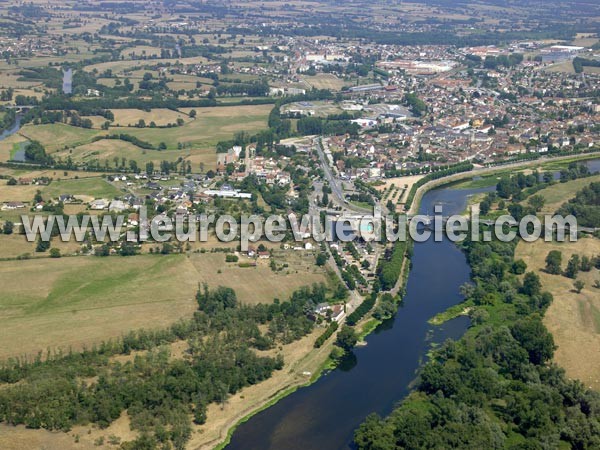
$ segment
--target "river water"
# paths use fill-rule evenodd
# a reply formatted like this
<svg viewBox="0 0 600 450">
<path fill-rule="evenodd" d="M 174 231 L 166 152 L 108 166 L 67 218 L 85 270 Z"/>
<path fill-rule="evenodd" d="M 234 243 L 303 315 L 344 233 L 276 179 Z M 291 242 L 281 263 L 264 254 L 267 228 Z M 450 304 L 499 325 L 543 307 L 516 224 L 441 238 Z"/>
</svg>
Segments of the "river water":
<svg viewBox="0 0 600 450">
<path fill-rule="evenodd" d="M 469 325 L 468 317 L 460 317 L 438 327 L 431 326 L 426 322 L 433 316 L 462 301 L 459 291 L 460 285 L 469 281 L 470 269 L 463 254 L 456 245 L 447 240 L 435 242 L 431 239 L 426 242 L 415 244 L 412 269 L 409 276 L 405 299 L 395 318 L 387 321 L 366 338 L 367 346 L 356 348 L 350 358 L 335 370 L 323 376 L 310 386 L 301 389 L 254 416 L 235 431 L 226 450 L 344 450 L 351 449 L 352 434 L 368 414 L 375 412 L 383 416 L 389 414 L 395 405 L 409 393 L 410 386 L 432 343 L 461 337 Z M 459 214 L 466 209 L 468 196 L 479 193 L 493 191 L 494 187 L 475 189 L 457 189 L 450 187 L 443 187 L 425 193 L 420 206 L 420 214 L 431 214 L 437 204 L 443 205 L 443 215 Z M 600 172 L 600 158 L 583 162 L 592 172 Z"/>
<path fill-rule="evenodd" d="M 438 328 L 427 324 L 428 319 L 461 301 L 459 286 L 469 280 L 470 270 L 463 253 L 450 241 L 435 242 L 431 241 L 415 244 L 412 269 L 409 276 L 405 299 L 395 318 L 384 323 L 373 333 L 366 338 L 367 346 L 356 348 L 352 356 L 339 368 L 323 376 L 311 386 L 300 389 L 244 423 L 233 434 L 228 450 L 267 450 L 349 449 L 353 432 L 369 413 L 389 414 L 397 402 L 407 395 L 410 385 L 432 342 L 441 342 L 448 338 L 459 338 L 469 325 L 468 317 L 459 317 Z M 435 204 L 443 204 L 444 215 L 459 213 L 465 209 L 468 196 L 493 189 L 458 190 L 449 188 L 441 188 L 429 192 L 422 198 L 421 213 L 432 212 Z"/>
<path fill-rule="evenodd" d="M 3 131 L 0 135 L 0 141 L 1 141 L 18 132 L 21 126 L 21 115 L 16 113 L 15 122 L 10 128 Z M 12 161 L 23 162 L 25 161 L 25 151 L 23 147 L 10 156 Z"/>
</svg>

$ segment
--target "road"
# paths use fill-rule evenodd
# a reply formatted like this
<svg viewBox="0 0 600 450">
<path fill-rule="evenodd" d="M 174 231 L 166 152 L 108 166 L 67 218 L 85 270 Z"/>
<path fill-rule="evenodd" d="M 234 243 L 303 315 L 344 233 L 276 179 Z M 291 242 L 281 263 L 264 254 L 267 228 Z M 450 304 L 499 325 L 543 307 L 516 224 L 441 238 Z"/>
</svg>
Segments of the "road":
<svg viewBox="0 0 600 450">
<path fill-rule="evenodd" d="M 351 210 L 351 211 L 363 214 L 371 214 L 374 212 L 366 208 L 362 208 L 352 204 L 347 201 L 344 196 L 343 191 L 337 178 L 334 174 L 332 169 L 326 157 L 322 146 L 321 139 L 318 137 L 313 140 L 313 146 L 316 150 L 318 155 L 326 178 L 332 191 L 332 193 L 336 202 L 345 209 Z"/>
</svg>

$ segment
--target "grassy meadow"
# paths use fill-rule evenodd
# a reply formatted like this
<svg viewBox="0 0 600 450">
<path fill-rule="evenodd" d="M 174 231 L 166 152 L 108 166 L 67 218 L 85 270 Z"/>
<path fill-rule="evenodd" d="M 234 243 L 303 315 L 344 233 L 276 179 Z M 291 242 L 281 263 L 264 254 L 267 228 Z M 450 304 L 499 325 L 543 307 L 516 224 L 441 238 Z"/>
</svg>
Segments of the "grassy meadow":
<svg viewBox="0 0 600 450">
<path fill-rule="evenodd" d="M 314 255 L 302 252 L 282 252 L 276 259 L 278 263 L 288 262 L 289 268 L 279 272 L 272 271 L 267 260 L 259 261 L 257 267 L 243 268 L 234 263 L 225 263 L 224 253 L 193 253 L 189 255 L 141 255 L 133 257 L 97 257 L 89 256 L 0 261 L 0 284 L 3 288 L 0 297 L 0 326 L 3 344 L 0 349 L 0 359 L 23 354 L 33 354 L 48 348 L 81 348 L 106 339 L 118 337 L 131 329 L 164 327 L 182 318 L 189 317 L 196 308 L 195 294 L 200 283 L 207 282 L 211 288 L 222 285 L 234 288 L 240 301 L 247 303 L 271 303 L 275 297 L 286 299 L 298 287 L 326 281 L 326 275 L 314 266 Z M 10 241 L 1 236 L 0 245 L 25 246 L 24 237 L 12 236 Z"/>
</svg>

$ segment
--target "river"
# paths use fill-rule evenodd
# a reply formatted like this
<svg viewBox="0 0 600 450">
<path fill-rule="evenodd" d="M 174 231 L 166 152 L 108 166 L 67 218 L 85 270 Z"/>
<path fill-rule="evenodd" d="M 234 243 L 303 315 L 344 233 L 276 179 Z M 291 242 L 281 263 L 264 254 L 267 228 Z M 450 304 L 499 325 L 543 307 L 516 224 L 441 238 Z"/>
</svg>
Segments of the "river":
<svg viewBox="0 0 600 450">
<path fill-rule="evenodd" d="M 226 450 L 313 450 L 350 450 L 353 433 L 368 414 L 375 412 L 383 416 L 388 415 L 396 404 L 408 394 L 410 386 L 432 343 L 461 337 L 469 325 L 469 319 L 461 316 L 440 327 L 432 327 L 426 322 L 433 316 L 462 301 L 459 291 L 460 285 L 469 281 L 470 269 L 463 254 L 456 245 L 447 240 L 440 242 L 429 241 L 415 244 L 412 269 L 409 276 L 406 297 L 395 318 L 385 322 L 366 338 L 367 346 L 356 348 L 350 358 L 335 370 L 324 375 L 312 385 L 298 390 L 239 426 Z M 450 187 L 442 187 L 425 193 L 420 204 L 420 214 L 431 214 L 436 204 L 443 204 L 443 215 L 458 214 L 465 210 L 469 195 L 492 191 L 494 187 L 475 189 L 457 189 Z M 592 172 L 600 171 L 600 158 L 583 162 Z"/>
<path fill-rule="evenodd" d="M 21 115 L 16 113 L 15 121 L 13 125 L 8 129 L 4 130 L 0 135 L 0 141 L 1 141 L 16 133 L 20 130 L 21 124 Z M 22 147 L 11 155 L 11 161 L 24 162 L 25 160 L 25 151 L 23 147 Z"/>
<path fill-rule="evenodd" d="M 459 338 L 468 327 L 469 319 L 461 316 L 440 327 L 433 327 L 427 323 L 428 319 L 461 301 L 459 286 L 469 280 L 470 270 L 463 253 L 450 241 L 435 242 L 431 241 L 415 244 L 412 269 L 409 276 L 405 299 L 395 318 L 387 321 L 366 338 L 367 346 L 355 348 L 353 355 L 338 368 L 323 376 L 313 384 L 301 389 L 254 416 L 235 431 L 226 450 L 266 450 L 349 449 L 353 432 L 369 413 L 389 414 L 396 403 L 405 397 L 420 365 L 424 360 L 432 342 L 441 342 L 448 338 Z M 457 214 L 465 209 L 468 195 L 491 190 L 487 189 L 459 190 L 448 188 L 441 188 L 429 192 L 423 197 L 420 208 L 422 213 L 431 212 L 435 204 L 443 204 L 444 214 Z"/>
</svg>

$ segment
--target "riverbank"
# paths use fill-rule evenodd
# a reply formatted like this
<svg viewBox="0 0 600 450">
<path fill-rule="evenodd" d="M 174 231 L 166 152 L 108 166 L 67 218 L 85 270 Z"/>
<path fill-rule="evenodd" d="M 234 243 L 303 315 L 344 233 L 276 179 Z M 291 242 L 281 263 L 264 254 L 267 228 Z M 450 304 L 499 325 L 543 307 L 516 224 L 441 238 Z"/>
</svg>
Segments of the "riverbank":
<svg viewBox="0 0 600 450">
<path fill-rule="evenodd" d="M 270 378 L 252 386 L 247 387 L 230 397 L 224 405 L 210 404 L 207 411 L 207 420 L 205 424 L 200 426 L 194 426 L 192 437 L 187 445 L 187 449 L 202 450 L 222 449 L 226 447 L 237 427 L 247 421 L 255 415 L 273 405 L 302 387 L 308 386 L 316 381 L 324 371 L 329 369 L 330 355 L 335 339 L 335 335 L 328 339 L 323 346 L 318 349 L 314 349 L 314 341 L 322 332 L 322 328 L 316 328 L 311 334 L 294 343 L 287 345 L 284 351 L 285 357 L 285 365 L 281 370 L 274 373 Z"/>
<path fill-rule="evenodd" d="M 511 172 L 515 170 L 530 167 L 542 167 L 556 162 L 565 163 L 593 159 L 597 159 L 600 155 L 600 150 L 584 154 L 561 156 L 551 158 L 530 160 L 504 165 L 486 168 L 476 169 L 466 172 L 462 172 L 427 182 L 421 186 L 417 188 L 412 202 L 407 214 L 414 215 L 418 212 L 422 198 L 427 192 L 435 188 L 440 188 L 468 178 L 496 174 L 504 172 Z"/>
<path fill-rule="evenodd" d="M 330 356 L 338 333 L 334 333 L 321 348 L 309 351 L 305 358 L 305 362 L 312 360 L 313 364 L 302 365 L 302 370 L 311 371 L 310 380 L 296 380 L 292 377 L 282 376 L 282 385 L 279 390 L 265 398 L 259 399 L 252 405 L 245 408 L 242 413 L 238 414 L 221 427 L 219 434 L 220 442 L 216 440 L 200 445 L 193 445 L 194 437 L 190 442 L 190 448 L 201 450 L 207 450 L 211 448 L 222 450 L 226 448 L 237 428 L 261 412 L 277 403 L 295 392 L 299 389 L 307 387 L 319 380 L 322 375 L 337 368 L 339 361 L 334 361 Z M 357 331 L 358 342 L 357 347 L 366 345 L 365 338 L 376 330 L 388 319 L 377 319 L 372 317 L 371 313 L 381 300 L 379 298 L 373 309 L 354 326 Z M 405 290 L 411 266 L 408 250 L 412 247 L 407 247 L 407 252 L 404 256 L 404 260 L 399 279 L 393 290 L 395 294 L 395 303 L 399 309 L 402 302 L 402 297 L 401 293 Z M 218 406 L 212 405 L 208 411 L 209 422 L 212 413 L 217 412 Z M 260 384 L 264 386 L 279 376 L 275 373 L 272 378 Z M 239 394 L 243 399 L 246 392 L 254 388 L 254 386 L 243 390 Z M 312 371 L 307 369 L 316 366 Z M 319 328 L 318 335 L 323 331 Z M 297 374 L 300 369 L 294 369 Z M 283 380 L 287 378 L 287 384 Z M 285 372 L 286 368 L 281 371 Z"/>
</svg>

